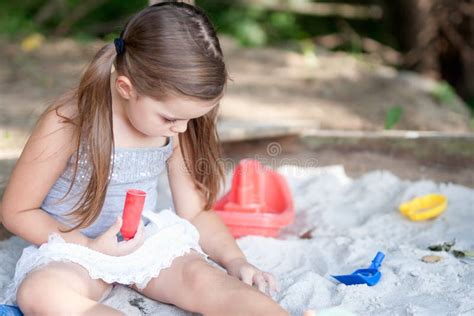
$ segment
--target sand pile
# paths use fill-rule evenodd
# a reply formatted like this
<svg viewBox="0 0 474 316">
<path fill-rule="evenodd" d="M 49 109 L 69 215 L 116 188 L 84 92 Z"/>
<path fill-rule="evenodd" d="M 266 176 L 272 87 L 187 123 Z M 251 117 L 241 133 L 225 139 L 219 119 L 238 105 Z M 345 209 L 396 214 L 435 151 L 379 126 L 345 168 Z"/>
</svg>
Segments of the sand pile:
<svg viewBox="0 0 474 316">
<path fill-rule="evenodd" d="M 448 183 L 437 183 L 427 180 L 415 182 L 404 181 L 386 171 L 375 171 L 355 180 L 347 177 L 342 166 L 318 168 L 302 168 L 285 166 L 278 169 L 287 179 L 292 191 L 297 212 L 295 222 L 286 228 L 278 239 L 253 236 L 249 236 L 238 239 L 238 243 L 252 264 L 277 276 L 282 291 L 272 297 L 293 315 L 301 315 L 309 307 L 319 311 L 334 307 L 360 315 L 474 315 L 474 260 L 468 257 L 458 258 L 450 251 L 436 252 L 426 249 L 430 246 L 455 241 L 451 249 L 462 250 L 474 249 L 474 189 Z M 105 303 L 118 308 L 130 315 L 191 315 L 175 307 L 152 301 L 124 287 L 116 287 Z M 437 192 L 446 195 L 449 201 L 447 210 L 437 219 L 424 222 L 412 222 L 401 216 L 397 209 L 401 202 L 430 192 Z M 370 287 L 364 285 L 350 286 L 339 284 L 331 278 L 330 274 L 345 274 L 369 265 L 377 251 L 383 251 L 386 256 L 381 268 L 382 278 L 377 285 Z M 15 263 L 27 243 L 16 237 L 0 243 L 0 290 L 12 279 Z M 436 255 L 442 258 L 436 263 L 425 263 L 420 259 L 426 255 Z M 168 191 L 162 195 L 168 197 L 161 202 L 165 206 L 170 200 Z M 166 189 L 166 179 L 163 174 L 162 185 Z M 338 311 L 325 313 L 335 315 Z"/>
</svg>

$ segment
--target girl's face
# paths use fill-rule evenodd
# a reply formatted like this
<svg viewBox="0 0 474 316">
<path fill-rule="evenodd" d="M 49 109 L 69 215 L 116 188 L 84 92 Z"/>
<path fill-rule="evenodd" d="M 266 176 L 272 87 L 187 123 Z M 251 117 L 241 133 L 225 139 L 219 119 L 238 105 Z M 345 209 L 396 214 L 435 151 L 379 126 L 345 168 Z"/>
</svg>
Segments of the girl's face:
<svg viewBox="0 0 474 316">
<path fill-rule="evenodd" d="M 158 101 L 146 96 L 140 96 L 129 101 L 126 111 L 128 118 L 133 127 L 143 134 L 154 137 L 159 136 L 163 136 L 170 137 L 186 131 L 189 120 L 203 116 L 213 109 L 217 104 L 216 100 L 208 101 L 193 101 L 182 98 L 175 98 L 164 101 Z"/>
<path fill-rule="evenodd" d="M 158 101 L 150 97 L 144 96 L 138 96 L 127 77 L 119 76 L 115 81 L 115 91 L 113 91 L 113 97 L 116 93 L 121 97 L 118 99 L 114 98 L 120 105 L 121 116 L 132 125 L 133 128 L 142 134 L 152 137 L 157 137 L 161 136 L 170 137 L 186 131 L 189 120 L 200 117 L 206 114 L 216 106 L 220 99 L 209 101 L 196 101 L 178 97 L 170 98 L 165 101 Z"/>
</svg>

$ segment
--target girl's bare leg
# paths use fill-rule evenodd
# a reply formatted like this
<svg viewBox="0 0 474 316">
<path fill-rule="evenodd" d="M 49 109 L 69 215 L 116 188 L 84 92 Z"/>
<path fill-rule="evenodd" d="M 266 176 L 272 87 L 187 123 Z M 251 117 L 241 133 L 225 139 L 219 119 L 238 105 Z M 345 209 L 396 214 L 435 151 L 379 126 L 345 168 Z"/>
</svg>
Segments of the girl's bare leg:
<svg viewBox="0 0 474 316">
<path fill-rule="evenodd" d="M 282 307 L 268 296 L 251 286 L 210 265 L 198 254 L 193 251 L 188 254 L 175 259 L 170 267 L 161 271 L 159 276 L 151 280 L 142 291 L 133 286 L 131 287 L 150 298 L 166 303 L 175 305 L 186 310 L 206 315 L 243 315 L 247 316 L 256 315 L 260 316 L 269 315 L 275 316 L 284 315 L 289 315 Z"/>
<path fill-rule="evenodd" d="M 108 306 L 98 303 L 105 293 L 110 290 L 111 285 L 99 279 L 91 279 L 86 270 L 82 267 L 74 263 L 60 262 L 49 263 L 46 267 L 35 270 L 29 274 L 21 284 L 17 293 L 17 301 L 20 308 L 25 315 L 125 315 L 119 311 Z"/>
</svg>

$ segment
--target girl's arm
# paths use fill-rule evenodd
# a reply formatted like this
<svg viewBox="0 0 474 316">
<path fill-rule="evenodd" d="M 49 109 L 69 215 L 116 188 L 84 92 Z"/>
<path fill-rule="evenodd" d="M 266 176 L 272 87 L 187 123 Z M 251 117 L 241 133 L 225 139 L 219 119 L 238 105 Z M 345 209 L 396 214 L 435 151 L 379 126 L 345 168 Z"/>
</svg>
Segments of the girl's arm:
<svg viewBox="0 0 474 316">
<path fill-rule="evenodd" d="M 48 235 L 53 232 L 60 234 L 66 241 L 84 245 L 88 244 L 89 239 L 78 231 L 74 231 L 67 233 L 61 233 L 58 228 L 66 228 L 41 209 L 40 205 L 54 183 L 66 167 L 67 161 L 75 151 L 76 137 L 72 124 L 61 123 L 61 119 L 55 111 L 51 111 L 39 120 L 25 146 L 12 172 L 4 193 L 2 202 L 0 206 L 0 214 L 4 225 L 9 231 L 34 244 L 39 245 L 47 241 Z"/>
<path fill-rule="evenodd" d="M 8 216 L 8 222 L 4 219 L 3 224 L 10 232 L 34 244 L 39 245 L 46 242 L 49 234 L 55 232 L 61 235 L 63 239 L 67 242 L 79 244 L 88 247 L 91 240 L 77 230 L 66 233 L 59 232 L 59 228 L 64 229 L 68 228 L 68 227 L 60 223 L 43 210 L 38 208 L 36 209 L 18 211 L 13 217 Z M 3 212 L 3 208 L 0 212 Z"/>
<path fill-rule="evenodd" d="M 174 137 L 174 146 L 173 153 L 167 162 L 168 176 L 174 204 L 176 212 L 179 216 L 188 220 L 195 225 L 200 234 L 200 245 L 204 251 L 217 263 L 226 268 L 231 261 L 238 258 L 245 259 L 245 254 L 241 251 L 227 227 L 216 213 L 212 210 L 204 210 L 205 201 L 203 195 L 196 189 L 190 174 L 186 172 L 183 157 L 179 145 L 179 141 L 178 137 Z"/>
</svg>

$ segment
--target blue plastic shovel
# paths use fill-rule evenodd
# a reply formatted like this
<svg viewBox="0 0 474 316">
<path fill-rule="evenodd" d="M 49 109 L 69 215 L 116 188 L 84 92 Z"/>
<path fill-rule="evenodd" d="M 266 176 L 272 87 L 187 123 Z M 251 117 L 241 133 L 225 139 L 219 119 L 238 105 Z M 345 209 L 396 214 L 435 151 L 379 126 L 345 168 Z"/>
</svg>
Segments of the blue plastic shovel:
<svg viewBox="0 0 474 316">
<path fill-rule="evenodd" d="M 331 275 L 336 279 L 342 283 L 347 285 L 362 284 L 366 284 L 370 286 L 377 284 L 381 277 L 381 272 L 378 270 L 385 256 L 380 250 L 376 255 L 368 269 L 359 269 L 355 271 L 349 275 Z"/>
<path fill-rule="evenodd" d="M 17 306 L 11 305 L 0 305 L 0 316 L 23 316 L 23 314 Z"/>
</svg>

